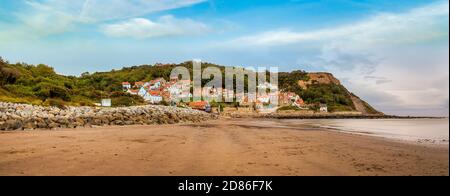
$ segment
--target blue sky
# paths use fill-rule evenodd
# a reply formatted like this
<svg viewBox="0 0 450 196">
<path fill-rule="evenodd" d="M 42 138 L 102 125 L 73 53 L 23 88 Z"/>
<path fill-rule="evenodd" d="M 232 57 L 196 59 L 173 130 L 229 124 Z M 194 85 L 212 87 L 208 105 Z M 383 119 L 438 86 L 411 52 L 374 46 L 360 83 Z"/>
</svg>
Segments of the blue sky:
<svg viewBox="0 0 450 196">
<path fill-rule="evenodd" d="M 220 64 L 246 66 L 277 66 L 283 71 L 302 69 L 310 71 L 328 71 L 333 73 L 352 91 L 387 113 L 421 115 L 448 115 L 449 74 L 448 37 L 448 0 L 322 0 L 115 0 L 0 0 L 0 56 L 12 62 L 43 63 L 53 66 L 59 73 L 77 75 L 81 73 L 119 69 L 124 66 L 157 63 L 177 63 L 192 59 L 197 59 Z"/>
</svg>

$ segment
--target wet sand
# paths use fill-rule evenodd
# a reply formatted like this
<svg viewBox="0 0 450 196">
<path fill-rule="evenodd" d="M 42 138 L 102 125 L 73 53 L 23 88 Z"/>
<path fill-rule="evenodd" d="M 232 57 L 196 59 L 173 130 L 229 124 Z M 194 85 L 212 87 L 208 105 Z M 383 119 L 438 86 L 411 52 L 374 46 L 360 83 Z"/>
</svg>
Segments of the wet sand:
<svg viewBox="0 0 450 196">
<path fill-rule="evenodd" d="M 211 176 L 221 175 L 268 176 L 287 175 L 291 176 L 332 175 L 449 175 L 449 155 L 448 146 L 431 146 L 405 143 L 374 137 L 341 133 L 307 126 L 287 127 L 257 126 L 254 122 L 260 119 L 223 119 L 198 124 L 110 127 L 45 131 L 13 132 L 0 132 L 0 175 L 73 175 L 82 176 L 91 175 L 110 176 L 122 175 L 143 176 L 147 175 L 156 176 L 202 175 Z"/>
</svg>

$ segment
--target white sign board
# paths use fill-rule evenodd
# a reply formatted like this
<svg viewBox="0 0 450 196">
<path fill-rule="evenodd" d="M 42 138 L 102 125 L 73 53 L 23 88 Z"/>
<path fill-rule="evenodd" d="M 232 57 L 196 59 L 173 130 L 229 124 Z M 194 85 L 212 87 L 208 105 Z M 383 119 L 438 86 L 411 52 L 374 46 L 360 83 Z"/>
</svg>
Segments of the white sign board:
<svg viewBox="0 0 450 196">
<path fill-rule="evenodd" d="M 111 101 L 111 99 L 102 99 L 101 105 L 104 107 L 111 107 L 112 106 Z"/>
</svg>

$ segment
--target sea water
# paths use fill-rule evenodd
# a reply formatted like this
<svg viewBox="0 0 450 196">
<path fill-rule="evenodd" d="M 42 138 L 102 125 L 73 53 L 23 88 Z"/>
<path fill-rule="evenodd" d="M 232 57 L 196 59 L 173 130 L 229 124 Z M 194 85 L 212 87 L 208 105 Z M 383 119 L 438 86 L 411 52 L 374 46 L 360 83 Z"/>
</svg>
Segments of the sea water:
<svg viewBox="0 0 450 196">
<path fill-rule="evenodd" d="M 290 127 L 297 125 L 307 125 L 307 126 L 324 128 L 330 130 L 356 134 L 367 135 L 399 140 L 410 141 L 422 143 L 427 143 L 447 145 L 449 144 L 449 118 L 444 118 L 442 119 L 328 119 L 306 120 L 282 120 L 281 123 Z"/>
</svg>

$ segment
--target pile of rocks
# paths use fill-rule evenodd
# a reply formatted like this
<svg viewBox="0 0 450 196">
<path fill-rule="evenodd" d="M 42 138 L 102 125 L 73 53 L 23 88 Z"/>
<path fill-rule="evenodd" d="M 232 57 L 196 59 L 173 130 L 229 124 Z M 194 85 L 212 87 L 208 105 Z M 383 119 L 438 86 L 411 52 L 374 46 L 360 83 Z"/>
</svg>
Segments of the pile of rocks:
<svg viewBox="0 0 450 196">
<path fill-rule="evenodd" d="M 55 107 L 48 107 L 9 103 L 0 102 L 0 130 L 25 130 L 42 129 L 69 128 L 86 127 L 112 125 L 139 125 L 162 124 L 170 124 L 188 122 L 199 122 L 216 118 L 216 116 L 201 111 L 172 107 L 147 105 L 145 106 L 123 107 L 119 108 L 104 108 L 82 107 L 69 107 L 62 109 Z"/>
</svg>

